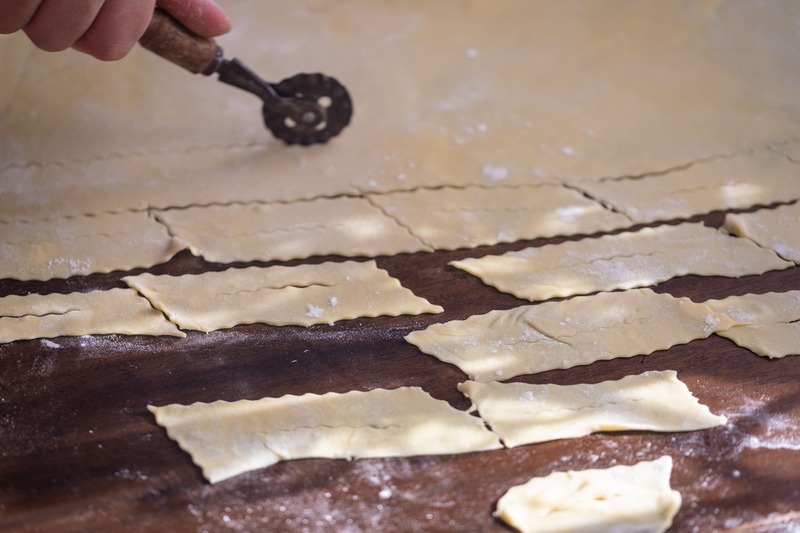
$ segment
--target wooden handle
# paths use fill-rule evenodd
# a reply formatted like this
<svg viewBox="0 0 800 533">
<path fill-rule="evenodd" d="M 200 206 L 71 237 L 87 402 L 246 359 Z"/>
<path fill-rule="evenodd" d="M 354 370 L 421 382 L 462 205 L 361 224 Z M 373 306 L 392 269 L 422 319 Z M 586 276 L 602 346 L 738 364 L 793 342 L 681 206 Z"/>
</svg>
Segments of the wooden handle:
<svg viewBox="0 0 800 533">
<path fill-rule="evenodd" d="M 179 22 L 162 10 L 156 9 L 149 26 L 138 42 L 145 48 L 193 73 L 203 73 L 208 75 L 216 71 L 216 65 L 222 56 L 222 52 L 213 39 L 198 36 L 186 28 Z"/>
</svg>

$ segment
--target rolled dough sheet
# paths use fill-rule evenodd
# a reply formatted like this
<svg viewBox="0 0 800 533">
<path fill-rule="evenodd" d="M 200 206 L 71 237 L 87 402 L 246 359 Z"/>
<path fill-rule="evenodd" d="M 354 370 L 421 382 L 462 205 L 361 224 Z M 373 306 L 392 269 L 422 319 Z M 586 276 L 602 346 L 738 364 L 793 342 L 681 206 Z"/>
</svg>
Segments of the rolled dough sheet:
<svg viewBox="0 0 800 533">
<path fill-rule="evenodd" d="M 379 195 L 370 195 L 371 201 L 434 249 L 448 250 L 559 235 L 588 234 L 627 227 L 632 224 L 626 217 L 606 209 L 575 191 L 561 186 L 543 185 L 537 186 L 503 187 L 486 188 L 482 187 L 427 189 Z"/>
<path fill-rule="evenodd" d="M 666 432 L 692 431 L 723 425 L 728 421 L 724 416 L 713 414 L 693 396 L 685 384 L 678 380 L 676 371 L 653 371 L 628 376 L 616 381 L 606 381 L 595 384 L 566 385 L 486 382 L 469 381 L 459 384 L 458 389 L 474 402 L 480 415 L 507 447 L 585 436 L 595 432 L 628 431 L 632 430 Z"/>
<path fill-rule="evenodd" d="M 485 283 L 515 296 L 533 301 L 603 291 L 649 286 L 679 276 L 688 275 L 737 277 L 790 268 L 794 264 L 780 259 L 774 252 L 759 247 L 750 241 L 732 236 L 699 223 L 685 223 L 675 226 L 666 225 L 613 235 L 526 249 L 497 256 L 487 256 L 454 261 L 450 264 L 480 278 Z"/>
<path fill-rule="evenodd" d="M 192 275 L 174 276 L 158 276 L 147 273 L 136 276 L 122 278 L 124 282 L 144 295 L 154 307 L 162 311 L 182 329 L 210 331 L 232 327 L 239 324 L 264 323 L 274 325 L 296 325 L 307 326 L 361 317 L 394 316 L 406 314 L 441 313 L 443 308 L 415 295 L 371 261 L 363 262 L 348 261 L 339 263 L 329 262 L 317 265 L 279 266 L 265 268 L 253 267 Z"/>
<path fill-rule="evenodd" d="M 742 296 L 733 296 L 720 300 L 709 300 L 704 303 L 719 313 L 726 313 L 737 322 L 732 328 L 716 333 L 732 340 L 738 345 L 746 348 L 759 355 L 774 358 L 800 354 L 800 291 L 790 291 L 783 293 L 749 294 Z"/>
<path fill-rule="evenodd" d="M 670 528 L 682 502 L 681 494 L 670 487 L 672 460 L 668 455 L 653 461 L 643 461 L 630 466 L 618 465 L 605 469 L 593 469 L 578 471 L 555 472 L 543 477 L 533 478 L 526 483 L 510 488 L 498 501 L 496 515 L 522 533 L 597 533 L 620 532 L 661 533 Z"/>
<path fill-rule="evenodd" d="M 800 139 L 795 138 L 793 139 L 789 139 L 785 141 L 771 145 L 771 148 L 777 152 L 784 155 L 791 161 L 795 163 L 800 163 Z"/>
<path fill-rule="evenodd" d="M 363 198 L 339 197 L 284 204 L 259 204 L 200 207 L 160 212 L 157 217 L 169 227 L 171 234 L 179 236 L 190 244 L 192 251 L 208 260 L 218 262 L 289 260 L 332 254 L 347 256 L 375 256 L 433 250 Z"/>
<path fill-rule="evenodd" d="M 800 8 L 795 0 L 760 2 L 597 2 L 593 0 L 500 0 L 484 2 L 410 0 L 402 2 L 307 0 L 293 2 L 232 0 L 225 3 L 235 29 L 218 41 L 233 56 L 245 56 L 248 66 L 275 82 L 300 71 L 329 73 L 345 83 L 357 108 L 352 125 L 331 143 L 306 150 L 284 147 L 265 132 L 254 97 L 212 80 L 201 80 L 138 47 L 121 63 L 105 64 L 75 52 L 56 54 L 34 51 L 23 35 L 1 36 L 0 70 L 4 73 L 0 99 L 0 183 L 0 217 L 35 217 L 41 213 L 74 214 L 229 202 L 286 201 L 362 191 L 410 190 L 422 186 L 493 184 L 500 174 L 488 169 L 507 168 L 506 185 L 638 175 L 679 167 L 711 156 L 734 153 L 797 136 L 800 119 L 800 68 L 796 68 L 800 37 L 795 24 Z M 770 29 L 753 39 L 753 27 Z M 52 98 L 52 87 L 59 87 L 59 98 Z"/>
<path fill-rule="evenodd" d="M 498 449 L 502 447 L 497 437 L 488 430 L 479 418 L 453 408 L 445 401 L 434 399 L 418 387 L 403 387 L 393 390 L 377 389 L 366 392 L 354 391 L 342 394 L 330 393 L 319 395 L 310 394 L 231 402 L 195 403 L 187 406 L 174 404 L 161 407 L 148 406 L 157 421 L 202 470 L 206 480 L 215 483 L 250 470 L 266 467 L 281 461 L 308 458 L 365 458 L 452 454 Z"/>
<path fill-rule="evenodd" d="M 550 302 L 472 316 L 465 320 L 431 325 L 427 329 L 412 332 L 404 338 L 426 353 L 457 366 L 475 381 L 504 380 L 519 375 L 589 364 L 595 361 L 647 354 L 708 336 L 717 331 L 723 331 L 735 324 L 727 316 L 704 305 L 694 303 L 686 298 L 675 298 L 667 294 L 657 294 L 647 288 L 575 298 L 559 302 Z"/>
<path fill-rule="evenodd" d="M 99 334 L 146 335 L 164 335 L 184 337 L 184 333 L 179 330 L 145 300 L 129 289 L 118 288 L 104 291 L 93 291 L 86 293 L 55 294 L 18 296 L 13 295 L 0 298 L 0 344 L 18 340 Z"/>
<path fill-rule="evenodd" d="M 0 224 L 0 278 L 10 278 L 20 280 L 43 280 L 153 266 L 167 261 L 185 246 L 180 240 L 169 235 L 165 227 L 149 217 L 146 213 L 136 212 L 65 218 L 43 219 Z"/>
<path fill-rule="evenodd" d="M 688 218 L 694 215 L 708 213 L 712 211 L 742 208 L 800 199 L 800 166 L 770 149 L 761 149 L 732 156 L 716 158 L 709 161 L 701 161 L 687 167 L 663 174 L 638 178 L 615 179 L 581 183 L 579 187 L 590 196 L 625 214 L 638 223 Z"/>
<path fill-rule="evenodd" d="M 723 228 L 731 233 L 751 240 L 763 247 L 773 249 L 779 256 L 800 265 L 800 221 L 800 203 L 782 206 L 772 209 L 765 209 L 745 214 L 727 214 Z M 796 179 L 800 182 L 800 174 Z"/>
</svg>

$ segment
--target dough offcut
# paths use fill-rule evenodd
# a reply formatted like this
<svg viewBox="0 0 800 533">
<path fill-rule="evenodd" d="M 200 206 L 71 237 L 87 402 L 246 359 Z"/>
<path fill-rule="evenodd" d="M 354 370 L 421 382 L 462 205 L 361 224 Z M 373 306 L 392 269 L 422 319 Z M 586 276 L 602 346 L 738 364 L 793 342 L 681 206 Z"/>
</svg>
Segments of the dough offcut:
<svg viewBox="0 0 800 533">
<path fill-rule="evenodd" d="M 601 533 L 618 532 L 661 533 L 669 529 L 682 501 L 680 493 L 669 487 L 673 461 L 668 455 L 653 461 L 643 461 L 630 466 L 618 465 L 605 469 L 593 469 L 578 471 L 554 472 L 544 477 L 533 478 L 524 484 L 512 487 L 498 501 L 496 515 L 522 533 Z"/>
</svg>

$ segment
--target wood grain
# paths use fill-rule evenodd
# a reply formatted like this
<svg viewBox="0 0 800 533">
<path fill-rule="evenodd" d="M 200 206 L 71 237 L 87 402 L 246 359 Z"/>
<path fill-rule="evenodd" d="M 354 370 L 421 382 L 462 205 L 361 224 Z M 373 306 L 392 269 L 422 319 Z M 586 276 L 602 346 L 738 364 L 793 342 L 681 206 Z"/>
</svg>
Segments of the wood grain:
<svg viewBox="0 0 800 533">
<path fill-rule="evenodd" d="M 445 314 L 356 320 L 306 328 L 250 325 L 209 333 L 189 332 L 186 339 L 102 336 L 17 342 L 0 346 L 0 531 L 509 531 L 492 513 L 497 500 L 510 486 L 555 470 L 597 468 L 671 455 L 675 462 L 672 484 L 684 497 L 672 531 L 782 531 L 800 523 L 800 356 L 768 361 L 717 336 L 649 355 L 521 377 L 515 381 L 568 384 L 616 379 L 641 371 L 673 369 L 703 403 L 730 419 L 726 426 L 705 431 L 670 434 L 638 432 L 611 433 L 468 455 L 370 460 L 299 460 L 244 474 L 212 486 L 145 409 L 148 404 L 186 403 L 415 385 L 463 410 L 470 404 L 454 387 L 467 377 L 452 366 L 424 354 L 403 340 L 404 334 L 427 325 L 527 303 L 482 284 L 479 280 L 447 265 L 448 261 L 564 240 L 550 239 L 456 251 L 379 258 L 377 263 L 418 295 L 444 307 Z M 655 290 L 700 301 L 734 294 L 800 289 L 800 267 L 737 279 L 684 277 L 661 284 Z M 0 295 L 83 290 L 121 286 L 120 278 L 138 271 L 43 282 L 0 281 Z M 149 272 L 177 274 L 226 268 L 183 253 Z M 703 217 L 710 225 L 719 225 L 721 214 Z M 306 261 L 343 260 L 330 256 Z"/>
</svg>

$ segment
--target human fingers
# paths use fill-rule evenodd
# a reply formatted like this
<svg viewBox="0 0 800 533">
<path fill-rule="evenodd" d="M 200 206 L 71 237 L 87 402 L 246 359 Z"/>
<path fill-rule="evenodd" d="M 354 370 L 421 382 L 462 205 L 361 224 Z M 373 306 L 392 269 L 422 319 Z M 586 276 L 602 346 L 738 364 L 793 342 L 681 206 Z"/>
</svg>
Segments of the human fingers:
<svg viewBox="0 0 800 533">
<path fill-rule="evenodd" d="M 158 0 L 158 6 L 169 13 L 196 34 L 206 37 L 214 37 L 227 33 L 231 27 L 229 19 L 223 9 L 213 0 Z"/>
<path fill-rule="evenodd" d="M 23 29 L 33 17 L 42 0 L 0 0 L 0 34 L 9 34 Z"/>
<path fill-rule="evenodd" d="M 106 0 L 90 27 L 86 31 L 72 46 L 77 50 L 89 54 L 98 59 L 106 61 L 112 61 L 120 59 L 127 54 L 143 34 L 152 18 L 155 0 Z"/>
<path fill-rule="evenodd" d="M 91 25 L 103 4 L 103 0 L 43 0 L 39 5 L 35 13 L 25 26 L 24 31 L 34 44 L 44 50 L 53 52 L 65 50 L 74 44 Z"/>
</svg>

